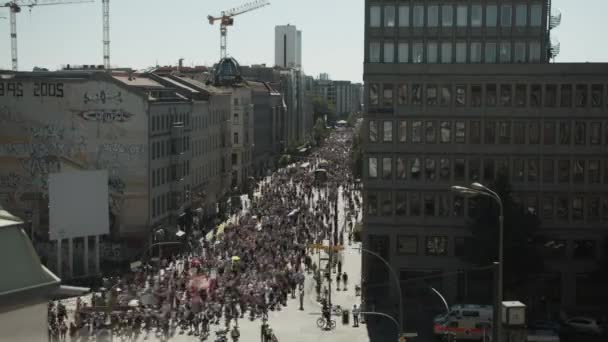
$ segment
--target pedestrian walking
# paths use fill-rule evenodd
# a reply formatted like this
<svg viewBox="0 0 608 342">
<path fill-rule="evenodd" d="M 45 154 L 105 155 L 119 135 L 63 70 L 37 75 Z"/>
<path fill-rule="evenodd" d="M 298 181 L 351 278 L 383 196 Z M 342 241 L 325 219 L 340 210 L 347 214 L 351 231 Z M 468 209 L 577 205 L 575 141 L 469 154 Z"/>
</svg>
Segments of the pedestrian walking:
<svg viewBox="0 0 608 342">
<path fill-rule="evenodd" d="M 339 272 L 336 277 L 336 284 L 337 282 L 336 290 L 339 291 L 340 291 L 340 287 L 341 275 Z"/>
<path fill-rule="evenodd" d="M 353 316 L 353 327 L 359 327 L 359 309 L 358 309 L 356 304 L 354 305 L 353 306 L 352 312 Z"/>
<path fill-rule="evenodd" d="M 338 270 L 338 274 L 342 273 L 342 262 L 340 261 L 339 260 L 337 264 Z"/>
<path fill-rule="evenodd" d="M 347 285 L 348 277 L 346 272 L 345 271 L 342 275 L 343 286 L 344 286 L 343 290 L 346 291 L 347 291 Z"/>
</svg>

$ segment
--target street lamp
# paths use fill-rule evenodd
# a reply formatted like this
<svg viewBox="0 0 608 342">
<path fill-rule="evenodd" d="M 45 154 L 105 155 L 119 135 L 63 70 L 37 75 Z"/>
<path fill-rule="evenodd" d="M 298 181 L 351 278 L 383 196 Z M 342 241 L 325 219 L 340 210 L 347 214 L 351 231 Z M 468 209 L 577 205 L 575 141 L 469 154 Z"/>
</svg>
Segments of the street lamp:
<svg viewBox="0 0 608 342">
<path fill-rule="evenodd" d="M 474 181 L 469 187 L 457 186 L 452 186 L 451 189 L 453 191 L 469 197 L 480 196 L 486 196 L 495 200 L 499 206 L 499 238 L 498 277 L 496 305 L 495 312 L 496 310 L 495 329 L 497 342 L 502 342 L 501 323 L 502 321 L 500 305 L 503 299 L 503 256 L 504 242 L 503 238 L 504 234 L 504 213 L 503 202 L 499 195 L 482 184 Z"/>
</svg>

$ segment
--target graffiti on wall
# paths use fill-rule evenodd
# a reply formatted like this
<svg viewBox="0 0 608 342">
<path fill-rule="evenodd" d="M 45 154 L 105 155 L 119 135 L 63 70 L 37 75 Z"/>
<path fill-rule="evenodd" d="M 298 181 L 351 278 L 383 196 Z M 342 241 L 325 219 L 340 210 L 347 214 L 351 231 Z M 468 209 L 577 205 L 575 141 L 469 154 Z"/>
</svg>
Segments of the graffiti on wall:
<svg viewBox="0 0 608 342">
<path fill-rule="evenodd" d="M 23 119 L 18 115 L 18 113 L 11 109 L 7 106 L 0 106 L 0 122 L 5 123 L 23 123 Z"/>
<path fill-rule="evenodd" d="M 133 116 L 132 114 L 120 109 L 116 110 L 105 110 L 97 110 L 83 111 L 79 113 L 80 117 L 87 121 L 96 121 L 102 123 L 121 123 L 125 122 L 130 121 Z"/>
<path fill-rule="evenodd" d="M 145 145 L 141 144 L 135 144 L 113 143 L 105 143 L 99 145 L 98 153 L 108 153 L 113 155 L 114 159 L 119 159 L 124 156 L 131 160 L 145 156 Z"/>
<path fill-rule="evenodd" d="M 83 99 L 84 104 L 96 104 L 117 103 L 122 103 L 123 101 L 122 97 L 122 93 L 119 91 L 115 93 L 108 92 L 108 93 L 102 90 L 97 93 L 93 94 L 89 94 L 88 92 L 85 92 Z"/>
<path fill-rule="evenodd" d="M 5 174 L 0 174 L 0 189 L 10 189 L 14 190 L 18 188 L 22 182 L 22 178 L 19 174 L 12 172 Z"/>
</svg>

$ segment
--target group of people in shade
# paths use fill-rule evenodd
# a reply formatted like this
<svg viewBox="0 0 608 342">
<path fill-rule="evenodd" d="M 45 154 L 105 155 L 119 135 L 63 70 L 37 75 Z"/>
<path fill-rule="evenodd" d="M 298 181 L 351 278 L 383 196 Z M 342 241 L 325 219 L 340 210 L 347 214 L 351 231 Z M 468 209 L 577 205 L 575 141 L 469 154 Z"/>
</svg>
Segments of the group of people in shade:
<svg viewBox="0 0 608 342">
<path fill-rule="evenodd" d="M 186 237 L 190 241 L 188 250 L 159 260 L 158 264 L 144 263 L 128 273 L 105 279 L 103 286 L 87 300 L 78 298 L 73 312 L 68 313 L 63 303 L 49 304 L 49 341 L 88 341 L 93 335 L 98 342 L 111 335 L 130 341 L 146 340 L 154 337 L 164 341 L 177 334 L 189 335 L 200 340 L 212 340 L 211 332 L 215 331 L 215 341 L 239 341 L 239 319 L 262 320 L 260 335 L 261 342 L 270 342 L 278 340 L 268 322 L 268 311 L 282 311 L 288 303 L 288 298 L 300 297 L 300 309 L 303 302 L 305 273 L 320 270 L 312 257 L 317 251 L 311 246 L 333 238 L 336 244 L 344 242 L 335 240 L 348 229 L 352 238 L 352 223 L 340 229 L 334 223 L 335 205 L 341 186 L 343 199 L 347 202 L 347 222 L 351 222 L 360 198 L 353 194 L 353 181 L 350 170 L 350 131 L 333 133 L 324 145 L 316 149 L 304 160 L 279 170 L 259 183 L 253 197 L 242 211 L 212 233 L 201 230 Z M 348 279 L 340 264 L 336 280 L 346 291 Z M 325 181 L 319 181 L 316 170 L 320 163 L 327 165 Z"/>
</svg>

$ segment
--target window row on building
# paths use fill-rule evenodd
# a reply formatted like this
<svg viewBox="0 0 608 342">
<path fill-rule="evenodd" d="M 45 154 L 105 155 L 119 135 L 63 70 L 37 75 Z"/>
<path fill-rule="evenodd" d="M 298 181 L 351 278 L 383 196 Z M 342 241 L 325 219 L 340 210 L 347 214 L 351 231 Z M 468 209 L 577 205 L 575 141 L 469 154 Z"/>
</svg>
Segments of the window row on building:
<svg viewBox="0 0 608 342">
<path fill-rule="evenodd" d="M 459 257 L 464 257 L 468 256 L 472 249 L 472 240 L 468 237 L 455 237 L 451 239 L 447 236 L 435 236 L 397 235 L 395 240 L 396 244 L 396 255 L 452 256 Z M 597 242 L 594 240 L 588 240 L 580 239 L 567 241 L 569 240 L 546 239 L 547 242 L 539 246 L 541 255 L 546 259 L 560 259 L 567 258 L 569 253 L 572 259 L 593 259 L 597 258 Z M 419 245 L 420 240 L 425 243 L 422 250 Z M 451 250 L 449 243 L 453 244 Z"/>
<path fill-rule="evenodd" d="M 369 120 L 367 141 L 371 143 L 428 144 L 481 144 L 492 145 L 496 144 L 505 145 L 537 145 L 541 144 L 551 146 L 557 145 L 564 146 L 598 146 L 603 144 L 608 146 L 608 121 L 561 120 L 557 119 L 531 120 L 506 119 L 460 120 L 422 120 L 413 119 L 409 120 Z"/>
<path fill-rule="evenodd" d="M 368 156 L 366 179 L 380 179 L 394 181 L 410 181 L 431 183 L 442 182 L 450 184 L 456 182 L 491 182 L 501 175 L 508 176 L 513 183 L 544 184 L 608 184 L 608 159 L 585 159 L 573 157 L 563 157 L 539 158 L 535 156 L 523 157 L 484 157 L 468 156 L 466 158 L 432 155 L 421 156 L 401 155 L 394 157 L 390 155 Z"/>
<path fill-rule="evenodd" d="M 155 114 L 151 116 L 151 133 L 157 133 L 160 131 L 166 131 L 171 129 L 177 123 L 181 124 L 187 128 L 190 124 L 190 118 L 191 114 L 188 112 L 178 112 L 174 108 L 163 114 Z"/>
<path fill-rule="evenodd" d="M 421 106 L 492 107 L 515 107 L 524 108 L 528 107 L 537 108 L 545 107 L 550 108 L 589 108 L 600 108 L 604 105 L 607 87 L 603 84 L 539 84 L 511 83 L 459 84 L 415 83 L 411 84 L 401 83 L 380 83 L 370 82 L 369 87 L 369 110 L 372 114 L 375 106 L 389 107 L 405 105 Z"/>
<path fill-rule="evenodd" d="M 514 26 L 518 28 L 535 27 L 540 28 L 543 22 L 542 5 L 540 1 L 529 3 L 522 2 L 513 4 L 504 4 L 500 6 L 496 4 L 470 4 L 462 2 L 458 4 L 426 4 L 420 0 L 420 4 L 408 5 L 386 5 L 372 4 L 369 8 L 369 28 L 392 28 L 396 27 L 405 28 L 409 27 L 420 28 L 435 28 L 439 27 L 446 28 L 484 27 L 491 28 L 501 27 L 509 28 Z"/>
<path fill-rule="evenodd" d="M 204 136 L 200 139 L 194 139 L 192 146 L 192 157 L 199 157 L 218 149 L 221 145 L 220 135 L 211 133 Z"/>
<path fill-rule="evenodd" d="M 189 135 L 185 135 L 180 138 L 176 138 L 160 139 L 152 143 L 152 147 L 151 152 L 152 152 L 151 159 L 154 160 L 160 159 L 168 157 L 172 155 L 179 154 L 190 150 L 191 146 L 191 140 Z"/>
<path fill-rule="evenodd" d="M 179 180 L 186 176 L 190 175 L 190 160 L 185 160 L 179 164 L 175 164 L 168 166 L 152 170 L 152 175 L 151 184 L 152 188 L 165 185 L 173 181 Z"/>
<path fill-rule="evenodd" d="M 367 206 L 366 213 L 369 217 L 380 217 L 384 218 L 405 217 L 444 218 L 453 217 L 476 217 L 479 209 L 479 198 L 467 198 L 453 193 L 428 191 L 424 192 L 414 191 L 368 191 L 366 201 Z M 536 215 L 544 221 L 551 222 L 608 222 L 608 196 L 604 194 L 556 193 L 517 193 L 512 196 L 516 202 L 522 204 L 522 208 L 531 214 Z"/>
<path fill-rule="evenodd" d="M 221 160 L 217 158 L 212 158 L 209 162 L 200 164 L 200 166 L 193 169 L 192 174 L 192 183 L 194 187 L 199 185 L 213 177 L 217 176 L 221 170 Z"/>
<path fill-rule="evenodd" d="M 542 59 L 541 45 L 539 41 L 513 41 L 508 40 L 494 41 L 458 41 L 454 43 L 450 41 L 408 41 L 397 39 L 396 44 L 394 40 L 370 40 L 369 45 L 369 63 L 420 63 L 433 64 L 440 63 L 444 64 L 461 63 L 539 63 Z"/>
</svg>

